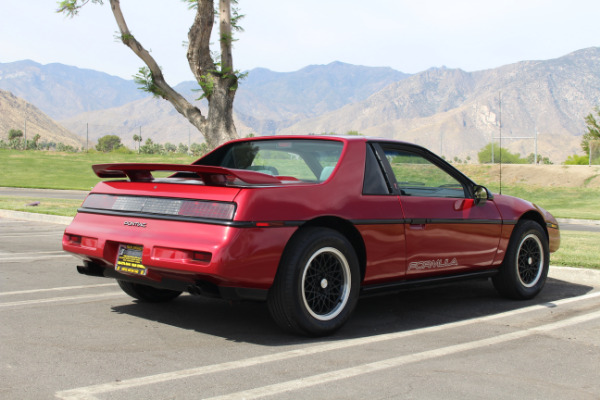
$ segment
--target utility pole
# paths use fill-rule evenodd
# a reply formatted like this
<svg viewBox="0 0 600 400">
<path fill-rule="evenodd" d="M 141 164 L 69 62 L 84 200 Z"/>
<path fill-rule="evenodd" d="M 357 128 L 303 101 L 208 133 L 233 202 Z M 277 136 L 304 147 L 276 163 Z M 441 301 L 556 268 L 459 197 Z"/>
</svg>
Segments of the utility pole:
<svg viewBox="0 0 600 400">
<path fill-rule="evenodd" d="M 27 150 L 27 111 L 28 113 L 27 103 L 25 106 L 25 112 L 24 131 L 24 150 Z"/>
<path fill-rule="evenodd" d="M 535 135 L 535 146 L 534 159 L 534 164 L 537 165 L 538 163 L 538 130 L 536 126 Z"/>
</svg>

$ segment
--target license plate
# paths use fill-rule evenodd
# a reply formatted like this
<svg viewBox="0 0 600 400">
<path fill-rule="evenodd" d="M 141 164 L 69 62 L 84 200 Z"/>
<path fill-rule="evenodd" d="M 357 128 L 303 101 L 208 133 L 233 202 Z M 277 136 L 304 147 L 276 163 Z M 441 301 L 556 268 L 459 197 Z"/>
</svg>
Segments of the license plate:
<svg viewBox="0 0 600 400">
<path fill-rule="evenodd" d="M 123 273 L 139 275 L 147 275 L 147 268 L 142 264 L 142 258 L 143 246 L 127 244 L 120 244 L 118 254 L 115 270 Z"/>
</svg>

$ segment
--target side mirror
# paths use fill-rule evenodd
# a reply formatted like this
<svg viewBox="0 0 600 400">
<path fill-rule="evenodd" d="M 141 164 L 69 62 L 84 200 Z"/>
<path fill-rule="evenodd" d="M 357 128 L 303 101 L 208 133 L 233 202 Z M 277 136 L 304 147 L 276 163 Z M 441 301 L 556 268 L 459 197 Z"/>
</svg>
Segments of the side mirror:
<svg viewBox="0 0 600 400">
<path fill-rule="evenodd" d="M 488 200 L 492 200 L 493 196 L 491 192 L 485 187 L 480 185 L 476 185 L 473 187 L 474 199 L 474 204 L 476 205 L 480 205 L 484 204 Z"/>
</svg>

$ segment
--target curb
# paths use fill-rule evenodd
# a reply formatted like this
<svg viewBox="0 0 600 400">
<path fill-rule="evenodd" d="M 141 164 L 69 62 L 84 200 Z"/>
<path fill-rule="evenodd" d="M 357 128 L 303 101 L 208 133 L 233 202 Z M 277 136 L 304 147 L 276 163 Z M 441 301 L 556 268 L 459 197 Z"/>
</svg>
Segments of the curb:
<svg viewBox="0 0 600 400">
<path fill-rule="evenodd" d="M 560 218 L 556 218 L 560 225 L 561 224 L 566 224 L 587 225 L 600 225 L 600 220 L 596 220 L 578 219 Z"/>
<path fill-rule="evenodd" d="M 54 215 L 44 214 L 25 212 L 6 210 L 0 210 L 0 217 L 9 218 L 20 220 L 52 223 L 66 225 L 70 224 L 73 219 L 73 217 L 58 216 Z"/>
<path fill-rule="evenodd" d="M 597 269 L 574 267 L 556 266 L 550 265 L 549 273 L 548 277 L 551 278 L 571 282 L 575 281 L 580 284 L 591 285 L 589 286 L 596 287 L 600 286 L 600 270 Z"/>
</svg>

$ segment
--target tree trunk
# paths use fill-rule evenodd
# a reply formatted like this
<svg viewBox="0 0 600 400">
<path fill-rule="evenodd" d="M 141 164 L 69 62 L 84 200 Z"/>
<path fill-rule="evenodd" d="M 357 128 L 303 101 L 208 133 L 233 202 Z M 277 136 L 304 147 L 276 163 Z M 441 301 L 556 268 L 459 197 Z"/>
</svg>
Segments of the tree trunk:
<svg viewBox="0 0 600 400">
<path fill-rule="evenodd" d="M 235 90 L 231 90 L 231 84 L 223 79 L 219 79 L 215 84 L 213 92 L 209 100 L 209 108 L 205 132 L 205 136 L 208 147 L 212 149 L 218 145 L 237 138 L 238 137 L 233 120 L 233 105 Z"/>
<path fill-rule="evenodd" d="M 237 87 L 237 77 L 234 72 L 231 53 L 230 0 L 220 0 L 221 13 L 226 12 L 226 16 L 220 19 L 221 37 L 221 49 L 224 56 L 220 69 L 212 58 L 210 48 L 210 38 L 214 21 L 214 5 L 213 0 L 198 0 L 198 4 L 195 21 L 188 33 L 189 44 L 187 57 L 191 70 L 202 88 L 209 104 L 208 118 L 201 114 L 201 110 L 189 102 L 169 85 L 164 78 L 159 66 L 147 50 L 133 37 L 128 28 L 121 10 L 119 0 L 110 0 L 111 7 L 121 33 L 121 39 L 147 66 L 150 70 L 153 84 L 159 91 L 154 95 L 159 95 L 170 102 L 175 108 L 183 116 L 202 133 L 210 150 L 221 144 L 238 137 L 233 120 L 233 102 Z"/>
</svg>

